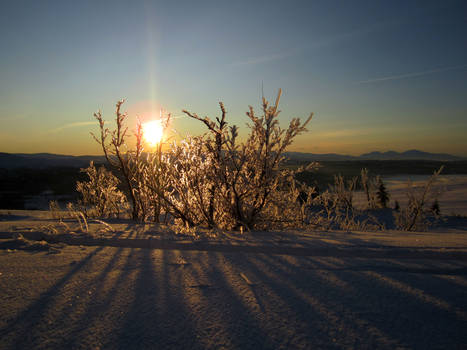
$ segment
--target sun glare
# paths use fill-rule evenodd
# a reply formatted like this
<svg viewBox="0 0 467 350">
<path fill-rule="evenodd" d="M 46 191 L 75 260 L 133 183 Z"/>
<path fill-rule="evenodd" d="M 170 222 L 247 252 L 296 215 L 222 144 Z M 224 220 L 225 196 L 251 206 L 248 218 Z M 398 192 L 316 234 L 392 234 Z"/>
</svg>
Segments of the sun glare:
<svg viewBox="0 0 467 350">
<path fill-rule="evenodd" d="M 161 122 L 158 120 L 154 120 L 143 124 L 143 134 L 144 138 L 151 146 L 155 146 L 156 144 L 160 143 L 163 135 L 163 128 Z"/>
</svg>

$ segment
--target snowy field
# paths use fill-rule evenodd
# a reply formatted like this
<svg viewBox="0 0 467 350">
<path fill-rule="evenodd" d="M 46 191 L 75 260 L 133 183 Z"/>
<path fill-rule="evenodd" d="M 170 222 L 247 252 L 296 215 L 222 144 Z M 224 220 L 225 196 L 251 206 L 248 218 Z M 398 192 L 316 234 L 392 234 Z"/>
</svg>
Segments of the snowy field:
<svg viewBox="0 0 467 350">
<path fill-rule="evenodd" d="M 439 201 L 441 210 L 444 215 L 458 215 L 467 216 L 467 175 L 440 175 L 436 182 L 435 188 L 439 195 Z M 408 180 L 410 180 L 414 186 L 421 186 L 428 180 L 429 176 L 401 176 L 397 177 L 392 177 L 384 179 L 388 189 L 392 196 L 390 201 L 398 200 L 402 205 L 406 200 L 405 192 L 406 192 Z"/>
<path fill-rule="evenodd" d="M 58 223 L 47 212 L 0 211 L 0 349 L 39 349 L 282 349 L 462 349 L 467 343 L 467 231 L 462 229 L 443 232 L 412 233 L 391 231 L 377 232 L 255 232 L 242 234 L 226 233 L 217 237 L 194 238 L 173 236 L 152 225 L 139 225 L 123 221 L 111 222 L 114 232 L 103 231 L 99 222 L 90 222 L 90 235 L 68 234 L 91 246 L 38 241 L 25 241 L 11 239 L 21 233 L 26 237 L 37 235 Z M 98 246 L 95 236 L 122 243 L 123 247 Z M 152 249 L 127 248 L 134 243 L 147 242 Z M 78 230 L 78 225 L 70 220 L 67 224 L 71 230 Z"/>
<path fill-rule="evenodd" d="M 440 175 L 434 185 L 434 193 L 436 193 L 438 198 L 442 214 L 452 216 L 456 215 L 467 216 L 467 175 Z M 383 178 L 384 183 L 390 196 L 390 206 L 394 208 L 394 201 L 398 201 L 401 206 L 407 204 L 407 198 L 406 194 L 410 182 L 415 189 L 421 189 L 430 177 L 426 175 L 399 175 L 401 176 Z M 366 199 L 363 192 L 355 192 L 355 202 L 359 207 L 366 208 Z M 432 203 L 428 203 L 430 206 Z"/>
</svg>

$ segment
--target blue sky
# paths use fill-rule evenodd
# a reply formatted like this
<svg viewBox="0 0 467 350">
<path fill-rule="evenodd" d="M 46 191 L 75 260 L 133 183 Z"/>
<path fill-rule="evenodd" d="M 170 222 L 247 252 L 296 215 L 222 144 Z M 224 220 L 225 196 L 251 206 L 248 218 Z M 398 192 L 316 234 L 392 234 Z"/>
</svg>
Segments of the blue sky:
<svg viewBox="0 0 467 350">
<path fill-rule="evenodd" d="M 112 121 L 115 101 L 127 98 L 125 105 L 131 116 L 139 115 L 145 120 L 159 114 L 160 106 L 177 116 L 173 126 L 179 135 L 198 134 L 205 131 L 200 123 L 181 117 L 183 108 L 202 115 L 218 116 L 218 100 L 225 103 L 231 124 L 245 126 L 247 105 L 259 108 L 262 82 L 266 98 L 273 100 L 279 87 L 283 89 L 281 122 L 284 127 L 292 117 L 307 117 L 310 112 L 316 113 L 308 132 L 296 140 L 290 150 L 319 153 L 331 152 L 357 154 L 373 150 L 403 150 L 416 148 L 428 151 L 467 155 L 467 18 L 467 3 L 463 1 L 138 1 L 16 1 L 3 4 L 0 16 L 0 46 L 0 152 L 49 152 L 67 154 L 100 154 L 88 131 L 97 130 L 91 114 L 101 108 L 105 119 Z"/>
</svg>

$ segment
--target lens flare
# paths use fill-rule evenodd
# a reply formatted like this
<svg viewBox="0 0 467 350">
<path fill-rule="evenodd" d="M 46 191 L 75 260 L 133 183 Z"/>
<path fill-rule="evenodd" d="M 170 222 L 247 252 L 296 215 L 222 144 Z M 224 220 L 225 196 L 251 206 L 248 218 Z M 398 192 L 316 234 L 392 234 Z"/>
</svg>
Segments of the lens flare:
<svg viewBox="0 0 467 350">
<path fill-rule="evenodd" d="M 161 123 L 159 120 L 155 120 L 143 124 L 143 135 L 146 142 L 152 146 L 154 146 L 161 142 L 163 134 L 163 128 Z"/>
</svg>

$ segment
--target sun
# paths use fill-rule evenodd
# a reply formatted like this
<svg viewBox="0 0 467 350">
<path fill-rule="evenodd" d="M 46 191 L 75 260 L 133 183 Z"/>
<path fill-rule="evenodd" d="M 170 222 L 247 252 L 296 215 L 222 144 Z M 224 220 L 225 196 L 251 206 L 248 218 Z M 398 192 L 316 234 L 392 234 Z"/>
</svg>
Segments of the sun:
<svg viewBox="0 0 467 350">
<path fill-rule="evenodd" d="M 151 146 L 155 146 L 157 144 L 161 142 L 163 134 L 163 128 L 161 122 L 158 120 L 154 120 L 143 124 L 143 134 L 144 138 Z"/>
</svg>

